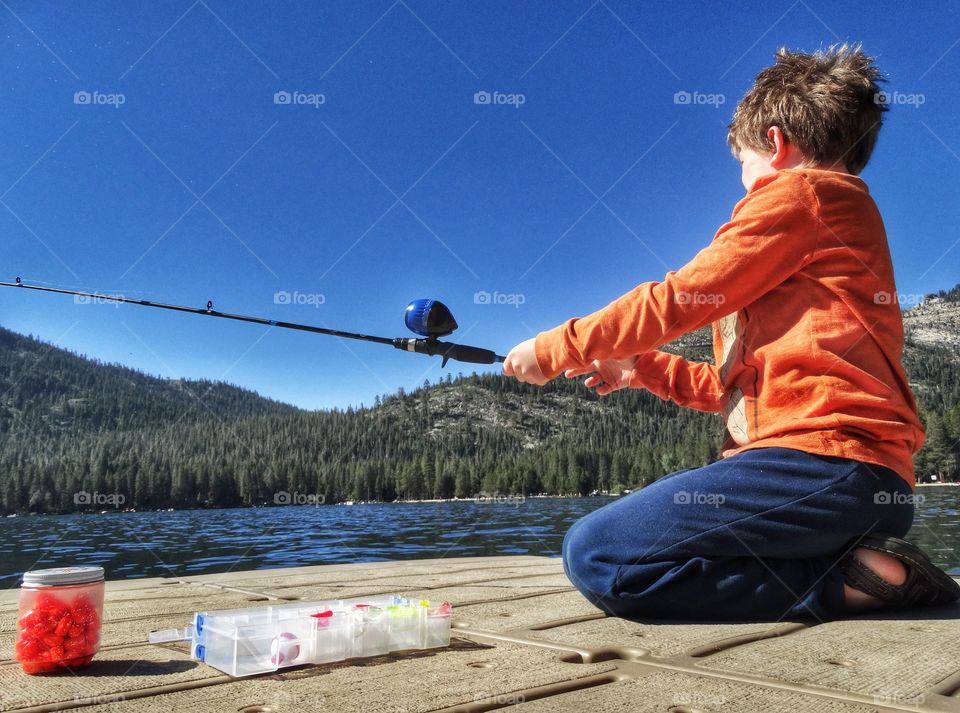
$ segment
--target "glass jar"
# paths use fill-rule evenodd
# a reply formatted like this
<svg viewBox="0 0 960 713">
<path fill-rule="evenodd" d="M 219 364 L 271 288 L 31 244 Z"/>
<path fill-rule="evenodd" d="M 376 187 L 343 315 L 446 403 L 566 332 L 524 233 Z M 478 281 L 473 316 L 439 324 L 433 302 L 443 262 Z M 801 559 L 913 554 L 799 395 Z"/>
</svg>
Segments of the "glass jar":
<svg viewBox="0 0 960 713">
<path fill-rule="evenodd" d="M 98 566 L 84 566 L 37 570 L 25 572 L 20 590 L 17 639 L 15 646 L 15 656 L 26 673 L 33 674 L 80 667 L 90 663 L 99 648 L 104 592 L 104 569 Z"/>
</svg>

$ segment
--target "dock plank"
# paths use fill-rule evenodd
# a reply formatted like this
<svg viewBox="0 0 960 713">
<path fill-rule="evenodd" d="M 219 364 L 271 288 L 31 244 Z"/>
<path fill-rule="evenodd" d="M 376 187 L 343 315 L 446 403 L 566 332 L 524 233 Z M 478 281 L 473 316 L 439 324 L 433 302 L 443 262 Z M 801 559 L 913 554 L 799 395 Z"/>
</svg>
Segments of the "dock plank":
<svg viewBox="0 0 960 713">
<path fill-rule="evenodd" d="M 103 705 L 89 708 L 90 713 L 157 712 L 175 710 L 191 711 L 293 710 L 307 713 L 337 711 L 343 713 L 423 713 L 445 707 L 472 703 L 491 696 L 506 699 L 519 690 L 614 671 L 614 666 L 606 663 L 582 666 L 562 662 L 551 652 L 502 642 L 493 648 L 475 648 L 383 657 L 352 665 L 331 665 L 312 667 L 254 679 L 242 679 L 206 688 L 174 692 L 162 696 L 128 700 L 112 700 Z"/>
<path fill-rule="evenodd" d="M 546 624 L 552 621 L 589 616 L 598 616 L 602 613 L 589 602 L 576 590 L 565 592 L 539 595 L 532 599 L 528 597 L 517 599 L 485 602 L 466 606 L 456 609 L 455 626 L 459 626 L 496 631 L 505 631 L 517 629 L 526 629 Z"/>
<path fill-rule="evenodd" d="M 515 713 L 557 713 L 573 711 L 589 711 L 593 713 L 663 713 L 667 711 L 715 711 L 719 713 L 757 713 L 761 711 L 778 711 L 794 713 L 877 713 L 894 710 L 883 705 L 884 699 L 878 697 L 876 702 L 852 702 L 817 696 L 810 693 L 772 688 L 751 684 L 713 679 L 703 679 L 678 672 L 657 672 L 648 676 L 620 681 L 601 686 L 548 697 L 518 705 Z"/>
<path fill-rule="evenodd" d="M 905 700 L 916 698 L 960 669 L 960 615 L 954 607 L 941 613 L 942 619 L 918 620 L 901 614 L 883 618 L 865 617 L 817 625 L 783 638 L 766 640 L 720 653 L 701 662 L 702 667 L 717 671 L 744 672 L 799 684 L 808 684 L 840 690 L 869 694 L 885 692 Z"/>
<path fill-rule="evenodd" d="M 610 647 L 636 649 L 658 657 L 669 657 L 687 653 L 713 643 L 719 646 L 748 636 L 760 636 L 784 628 L 782 624 L 770 623 L 743 624 L 689 623 L 662 622 L 640 623 L 609 617 L 607 618 L 548 628 L 530 633 L 532 638 L 597 650 Z"/>
<path fill-rule="evenodd" d="M 88 699 L 115 700 L 132 690 L 160 686 L 180 684 L 206 679 L 228 678 L 211 668 L 190 659 L 188 652 L 143 643 L 130 647 L 114 647 L 103 649 L 89 667 L 72 672 L 30 677 L 25 676 L 16 662 L 0 665 L 0 710 L 16 710 L 36 706 L 62 703 L 78 705 Z"/>
</svg>

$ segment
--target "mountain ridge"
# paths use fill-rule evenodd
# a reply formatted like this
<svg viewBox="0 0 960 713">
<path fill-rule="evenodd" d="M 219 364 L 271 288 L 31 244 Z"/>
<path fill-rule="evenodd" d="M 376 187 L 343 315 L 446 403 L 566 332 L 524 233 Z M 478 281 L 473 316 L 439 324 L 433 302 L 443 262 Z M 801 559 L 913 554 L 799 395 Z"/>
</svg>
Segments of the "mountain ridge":
<svg viewBox="0 0 960 713">
<path fill-rule="evenodd" d="M 714 416 L 680 409 L 643 391 L 625 390 L 603 399 L 575 382 L 559 379 L 540 389 L 495 375 L 450 378 L 380 398 L 370 407 L 307 411 L 223 382 L 160 379 L 120 365 L 104 364 L 0 327 L 0 508 L 9 512 L 76 510 L 82 503 L 71 502 L 70 493 L 113 490 L 124 493 L 127 506 L 144 507 L 271 504 L 271 494 L 292 489 L 322 494 L 325 501 L 474 495 L 478 492 L 577 493 L 639 486 L 675 469 L 699 466 L 717 457 L 722 425 Z M 915 460 L 920 477 L 956 478 L 960 429 L 960 362 L 955 345 L 960 343 L 960 285 L 904 312 L 906 346 L 903 360 L 927 426 L 928 443 Z M 666 346 L 690 359 L 710 360 L 709 326 Z"/>
</svg>

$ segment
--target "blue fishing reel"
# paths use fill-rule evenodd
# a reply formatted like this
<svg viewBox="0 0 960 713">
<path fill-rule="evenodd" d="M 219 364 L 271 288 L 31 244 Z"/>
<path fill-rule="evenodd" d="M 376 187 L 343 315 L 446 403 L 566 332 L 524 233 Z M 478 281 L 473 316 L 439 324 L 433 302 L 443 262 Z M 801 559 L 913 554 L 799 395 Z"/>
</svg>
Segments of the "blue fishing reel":
<svg viewBox="0 0 960 713">
<path fill-rule="evenodd" d="M 486 349 L 440 341 L 438 337 L 449 335 L 459 327 L 448 307 L 438 300 L 428 299 L 418 299 L 411 302 L 405 310 L 404 320 L 407 328 L 426 339 L 398 338 L 393 340 L 393 346 L 398 349 L 434 356 L 438 355 L 442 357 L 442 367 L 451 359 L 467 363 L 490 364 L 504 362 L 504 357 Z"/>
<path fill-rule="evenodd" d="M 432 339 L 448 335 L 458 328 L 458 324 L 448 307 L 438 300 L 430 299 L 418 299 L 411 302 L 405 310 L 404 319 L 407 328 L 417 334 Z"/>
</svg>

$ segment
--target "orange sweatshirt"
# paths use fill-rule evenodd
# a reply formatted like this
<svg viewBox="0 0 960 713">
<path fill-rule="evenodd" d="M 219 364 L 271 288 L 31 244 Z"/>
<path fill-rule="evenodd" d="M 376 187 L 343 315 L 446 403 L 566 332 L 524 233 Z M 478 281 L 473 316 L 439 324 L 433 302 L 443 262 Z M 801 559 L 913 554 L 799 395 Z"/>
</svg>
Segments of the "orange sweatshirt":
<svg viewBox="0 0 960 713">
<path fill-rule="evenodd" d="M 594 359 L 639 357 L 629 384 L 693 409 L 723 413 L 727 430 L 722 457 L 760 447 L 779 447 L 879 464 L 898 472 L 911 486 L 915 483 L 911 456 L 923 444 L 924 434 L 902 365 L 903 329 L 883 222 L 864 182 L 856 176 L 817 169 L 790 169 L 757 180 L 710 243 L 687 264 L 658 282 L 644 283 L 593 314 L 569 321 L 536 337 L 536 359 L 545 376 L 553 378 L 568 368 L 585 366 Z M 655 348 L 712 322 L 715 365 L 690 362 Z"/>
</svg>

